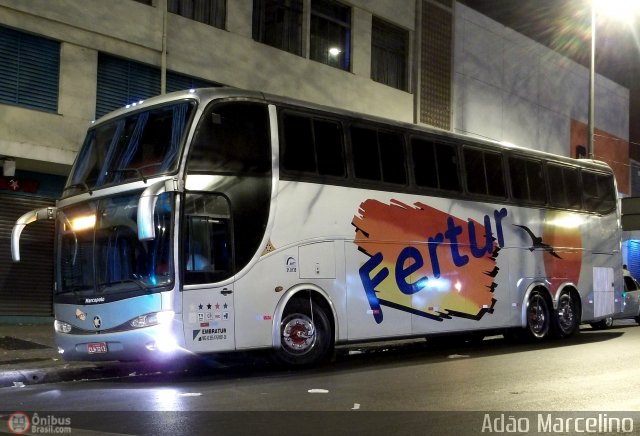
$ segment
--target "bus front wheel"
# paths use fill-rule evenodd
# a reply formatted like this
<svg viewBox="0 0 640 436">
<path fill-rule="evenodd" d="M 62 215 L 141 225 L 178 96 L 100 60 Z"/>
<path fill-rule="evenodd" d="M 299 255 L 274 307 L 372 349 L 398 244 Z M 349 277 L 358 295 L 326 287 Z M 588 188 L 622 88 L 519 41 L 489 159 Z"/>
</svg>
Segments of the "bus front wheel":
<svg viewBox="0 0 640 436">
<path fill-rule="evenodd" d="M 332 342 L 330 322 L 324 310 L 312 300 L 307 301 L 301 299 L 292 301 L 286 308 L 280 324 L 280 338 L 281 346 L 276 352 L 276 356 L 280 362 L 292 366 L 309 366 L 320 363 L 328 357 Z"/>
</svg>

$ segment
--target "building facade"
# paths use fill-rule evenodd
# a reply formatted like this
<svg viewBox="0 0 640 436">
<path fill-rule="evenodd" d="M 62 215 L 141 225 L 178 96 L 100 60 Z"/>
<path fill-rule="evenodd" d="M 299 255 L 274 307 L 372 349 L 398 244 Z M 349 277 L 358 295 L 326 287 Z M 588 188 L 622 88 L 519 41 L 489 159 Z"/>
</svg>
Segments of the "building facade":
<svg viewBox="0 0 640 436">
<path fill-rule="evenodd" d="M 38 222 L 23 232 L 23 263 L 11 264 L 9 248 L 10 225 L 25 211 L 55 202 L 90 122 L 118 107 L 165 92 L 202 86 L 229 86 L 263 91 L 345 109 L 525 146 L 564 155 L 580 156 L 586 143 L 588 71 L 551 50 L 452 0 L 59 0 L 0 0 L 0 158 L 3 164 L 0 193 L 0 315 L 51 315 L 50 295 L 53 284 L 52 226 Z M 629 91 L 599 75 L 596 86 L 596 156 L 615 166 L 620 193 L 629 193 Z"/>
</svg>

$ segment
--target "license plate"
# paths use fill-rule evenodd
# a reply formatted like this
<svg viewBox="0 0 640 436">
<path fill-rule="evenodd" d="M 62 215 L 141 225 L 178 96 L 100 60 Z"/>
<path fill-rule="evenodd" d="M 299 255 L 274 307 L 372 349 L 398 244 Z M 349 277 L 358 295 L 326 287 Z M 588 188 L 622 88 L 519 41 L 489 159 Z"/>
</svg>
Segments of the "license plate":
<svg viewBox="0 0 640 436">
<path fill-rule="evenodd" d="M 108 350 L 106 342 L 99 342 L 97 343 L 89 343 L 88 346 L 88 352 L 89 354 L 102 353 L 107 353 Z"/>
</svg>

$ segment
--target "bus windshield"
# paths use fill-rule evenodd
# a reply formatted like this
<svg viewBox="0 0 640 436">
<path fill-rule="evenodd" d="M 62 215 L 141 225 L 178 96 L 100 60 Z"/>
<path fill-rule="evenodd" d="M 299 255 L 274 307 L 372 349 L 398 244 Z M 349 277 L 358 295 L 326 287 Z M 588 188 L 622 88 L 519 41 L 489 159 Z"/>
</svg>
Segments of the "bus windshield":
<svg viewBox="0 0 640 436">
<path fill-rule="evenodd" d="M 140 192 L 134 194 L 88 202 L 63 209 L 58 215 L 58 249 L 59 263 L 57 294 L 73 293 L 85 297 L 96 295 L 102 296 L 122 293 L 133 294 L 142 294 L 164 290 L 174 284 L 173 260 L 171 247 L 173 194 L 166 193 L 159 196 L 154 215 L 155 239 L 147 241 L 139 241 L 136 221 L 138 200 Z"/>
<path fill-rule="evenodd" d="M 133 113 L 98 125 L 89 130 L 75 163 L 64 190 L 65 197 L 110 185 L 151 177 L 175 171 L 184 137 L 195 103 L 191 101 L 181 101 L 176 103 Z"/>
</svg>

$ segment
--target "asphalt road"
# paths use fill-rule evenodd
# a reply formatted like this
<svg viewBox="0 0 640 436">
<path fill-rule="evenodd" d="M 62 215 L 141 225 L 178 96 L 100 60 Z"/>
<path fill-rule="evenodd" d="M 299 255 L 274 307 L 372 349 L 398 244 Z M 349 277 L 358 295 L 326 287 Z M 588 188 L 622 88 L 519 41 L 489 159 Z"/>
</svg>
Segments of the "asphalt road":
<svg viewBox="0 0 640 436">
<path fill-rule="evenodd" d="M 569 416 L 578 411 L 602 418 L 617 416 L 616 411 L 640 411 L 640 328 L 630 321 L 617 321 L 614 328 L 604 331 L 584 329 L 575 337 L 563 340 L 552 340 L 539 344 L 520 344 L 508 342 L 500 337 L 486 339 L 479 345 L 446 346 L 417 342 L 340 350 L 334 363 L 320 368 L 293 371 L 275 367 L 258 358 L 257 363 L 227 362 L 223 364 L 203 363 L 180 370 L 118 378 L 0 389 L 0 410 L 7 412 L 23 411 L 32 418 L 35 411 L 40 417 L 69 418 L 75 434 L 102 434 L 106 431 L 116 434 L 243 434 L 248 427 L 263 434 L 282 434 L 283 429 L 299 429 L 296 434 L 459 434 L 480 433 L 488 415 L 496 426 L 500 417 L 531 420 L 530 435 L 538 414 L 547 412 Z M 640 434 L 640 413 L 627 412 L 635 421 L 634 434 Z"/>
</svg>

